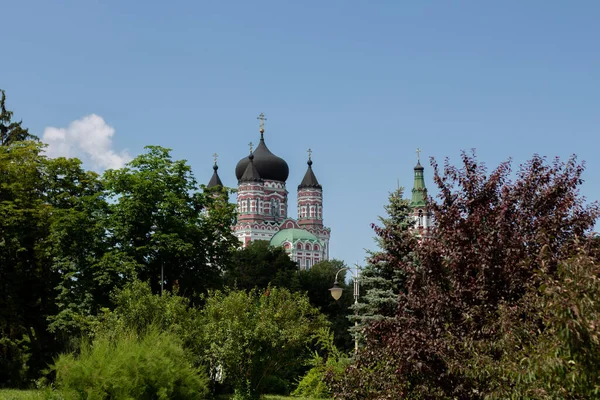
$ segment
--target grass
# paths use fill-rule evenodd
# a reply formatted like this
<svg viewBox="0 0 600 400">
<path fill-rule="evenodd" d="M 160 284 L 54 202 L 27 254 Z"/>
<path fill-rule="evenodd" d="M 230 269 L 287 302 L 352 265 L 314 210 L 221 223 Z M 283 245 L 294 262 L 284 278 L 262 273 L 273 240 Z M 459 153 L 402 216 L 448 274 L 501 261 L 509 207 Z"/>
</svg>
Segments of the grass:
<svg viewBox="0 0 600 400">
<path fill-rule="evenodd" d="M 4 389 L 0 389 L 0 400 L 41 400 L 45 399 L 43 391 L 33 390 L 26 390 Z M 266 395 L 264 400 L 317 400 L 312 398 L 300 397 L 282 396 L 274 395 Z"/>
<path fill-rule="evenodd" d="M 3 400 L 44 400 L 44 392 L 36 390 L 26 390 L 4 389 L 0 389 L 0 399 Z"/>
</svg>

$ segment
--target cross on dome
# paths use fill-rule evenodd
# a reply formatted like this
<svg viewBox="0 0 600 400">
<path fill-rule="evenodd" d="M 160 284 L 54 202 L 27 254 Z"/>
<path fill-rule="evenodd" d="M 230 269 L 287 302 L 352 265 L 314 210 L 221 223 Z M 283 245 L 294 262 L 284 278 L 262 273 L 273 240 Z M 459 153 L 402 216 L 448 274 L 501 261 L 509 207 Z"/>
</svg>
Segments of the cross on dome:
<svg viewBox="0 0 600 400">
<path fill-rule="evenodd" d="M 256 118 L 260 121 L 259 126 L 259 130 L 261 134 L 264 133 L 264 122 L 266 119 L 264 113 L 262 113 Z"/>
<path fill-rule="evenodd" d="M 419 163 L 420 161 L 420 153 L 422 152 L 420 148 L 417 148 L 416 151 L 417 156 L 418 160 Z"/>
</svg>

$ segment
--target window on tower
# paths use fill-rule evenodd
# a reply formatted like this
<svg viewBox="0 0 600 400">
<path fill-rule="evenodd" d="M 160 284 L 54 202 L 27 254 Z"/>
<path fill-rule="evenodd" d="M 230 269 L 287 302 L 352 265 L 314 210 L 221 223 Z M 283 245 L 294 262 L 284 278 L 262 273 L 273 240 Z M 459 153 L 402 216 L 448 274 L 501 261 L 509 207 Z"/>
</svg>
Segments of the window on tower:
<svg viewBox="0 0 600 400">
<path fill-rule="evenodd" d="M 420 210 L 418 212 L 418 227 L 422 227 L 423 225 L 423 212 L 424 211 Z"/>
</svg>

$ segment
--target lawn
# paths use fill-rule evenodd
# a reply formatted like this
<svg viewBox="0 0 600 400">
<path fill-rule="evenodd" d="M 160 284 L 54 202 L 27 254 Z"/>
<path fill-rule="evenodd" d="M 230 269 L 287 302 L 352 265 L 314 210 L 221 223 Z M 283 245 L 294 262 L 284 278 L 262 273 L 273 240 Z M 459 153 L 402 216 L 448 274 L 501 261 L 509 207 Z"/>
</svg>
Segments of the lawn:
<svg viewBox="0 0 600 400">
<path fill-rule="evenodd" d="M 35 390 L 24 390 L 4 389 L 0 389 L 0 400 L 44 400 L 44 392 Z M 265 396 L 265 400 L 316 400 L 316 399 L 296 397 L 282 396 L 270 395 Z"/>
<path fill-rule="evenodd" d="M 4 389 L 0 389 L 0 400 L 44 400 L 44 394 L 42 391 L 32 390 L 24 390 Z"/>
</svg>

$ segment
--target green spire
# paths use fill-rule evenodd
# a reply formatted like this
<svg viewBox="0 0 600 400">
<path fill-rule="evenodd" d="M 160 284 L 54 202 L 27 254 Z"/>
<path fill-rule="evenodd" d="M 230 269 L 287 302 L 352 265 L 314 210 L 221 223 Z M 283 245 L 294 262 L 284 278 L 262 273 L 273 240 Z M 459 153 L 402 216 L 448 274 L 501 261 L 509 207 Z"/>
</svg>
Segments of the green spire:
<svg viewBox="0 0 600 400">
<path fill-rule="evenodd" d="M 424 175 L 424 169 L 420 163 L 420 154 L 421 150 L 417 149 L 418 162 L 414 169 L 414 183 L 412 191 L 412 197 L 410 205 L 412 208 L 425 207 L 426 203 L 427 194 L 427 190 L 425 186 Z"/>
</svg>

